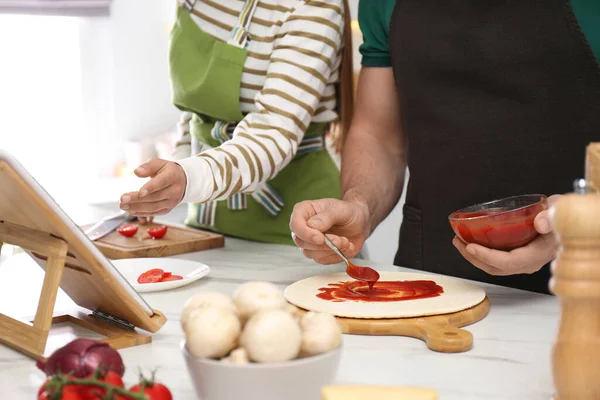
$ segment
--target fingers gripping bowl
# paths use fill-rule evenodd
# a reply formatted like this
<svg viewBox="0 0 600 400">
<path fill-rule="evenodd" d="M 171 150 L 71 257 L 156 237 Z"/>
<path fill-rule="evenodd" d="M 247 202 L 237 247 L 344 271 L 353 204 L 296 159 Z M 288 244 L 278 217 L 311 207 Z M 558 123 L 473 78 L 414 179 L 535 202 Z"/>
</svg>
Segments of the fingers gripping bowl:
<svg viewBox="0 0 600 400">
<path fill-rule="evenodd" d="M 534 226 L 535 217 L 542 211 L 548 209 L 548 201 L 545 195 L 537 194 L 510 197 L 470 206 L 456 211 L 449 216 L 449 222 L 456 235 L 464 242 L 479 244 L 486 247 L 499 250 L 508 251 L 525 245 L 532 241 L 538 234 Z"/>
<path fill-rule="evenodd" d="M 197 394 L 200 400 L 215 400 L 241 398 L 252 400 L 294 400 L 319 399 L 321 388 L 332 382 L 336 375 L 341 353 L 341 330 L 335 318 L 328 314 L 310 312 L 300 316 L 296 307 L 289 304 L 275 285 L 267 282 L 249 282 L 237 288 L 232 297 L 216 292 L 201 293 L 187 300 L 181 315 L 181 322 L 186 338 L 180 346 Z"/>
</svg>

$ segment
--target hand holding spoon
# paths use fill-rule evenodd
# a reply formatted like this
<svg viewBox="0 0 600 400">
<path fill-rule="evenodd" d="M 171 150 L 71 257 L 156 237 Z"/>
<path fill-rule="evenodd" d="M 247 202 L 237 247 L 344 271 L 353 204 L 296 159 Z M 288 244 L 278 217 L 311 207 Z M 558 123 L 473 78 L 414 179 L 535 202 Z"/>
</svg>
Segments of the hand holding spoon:
<svg viewBox="0 0 600 400">
<path fill-rule="evenodd" d="M 369 286 L 369 289 L 372 290 L 374 284 L 379 280 L 380 276 L 378 272 L 373 269 L 369 267 L 359 266 L 353 264 L 333 243 L 326 234 L 324 234 L 325 240 L 326 245 L 343 259 L 347 266 L 346 273 L 353 279 L 366 282 Z"/>
</svg>

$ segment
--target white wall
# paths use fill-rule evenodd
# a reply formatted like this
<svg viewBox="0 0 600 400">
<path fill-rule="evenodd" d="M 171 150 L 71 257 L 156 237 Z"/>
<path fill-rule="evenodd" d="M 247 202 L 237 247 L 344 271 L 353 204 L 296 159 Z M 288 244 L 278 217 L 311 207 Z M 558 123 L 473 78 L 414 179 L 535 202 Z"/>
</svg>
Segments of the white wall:
<svg viewBox="0 0 600 400">
<path fill-rule="evenodd" d="M 81 19 L 79 31 L 83 109 L 84 133 L 88 138 L 88 147 L 94 151 L 88 151 L 88 163 L 95 165 L 95 171 L 100 175 L 111 175 L 120 155 L 119 147 L 120 139 L 116 132 L 114 99 L 115 95 L 114 86 L 113 56 L 111 23 L 108 18 Z"/>
<path fill-rule="evenodd" d="M 80 35 L 86 128 L 93 133 L 93 141 L 96 151 L 91 157 L 105 175 L 111 175 L 116 162 L 123 160 L 122 146 L 125 141 L 152 139 L 174 129 L 179 113 L 171 103 L 168 69 L 168 27 L 174 18 L 175 0 L 115 0 L 112 5 L 110 18 L 82 19 Z"/>
<path fill-rule="evenodd" d="M 119 137 L 129 139 L 140 139 L 163 133 L 173 127 L 179 115 L 171 103 L 171 94 L 168 77 L 168 26 L 172 22 L 175 9 L 175 0 L 116 0 L 113 5 L 111 15 L 114 74 L 114 95 L 116 131 Z"/>
<path fill-rule="evenodd" d="M 83 126 L 80 72 L 79 45 L 77 34 L 79 30 L 78 21 L 72 18 L 0 14 L 0 147 L 13 155 L 45 186 L 56 187 L 86 179 L 86 169 L 81 167 L 86 164 L 87 138 L 82 133 Z"/>
</svg>

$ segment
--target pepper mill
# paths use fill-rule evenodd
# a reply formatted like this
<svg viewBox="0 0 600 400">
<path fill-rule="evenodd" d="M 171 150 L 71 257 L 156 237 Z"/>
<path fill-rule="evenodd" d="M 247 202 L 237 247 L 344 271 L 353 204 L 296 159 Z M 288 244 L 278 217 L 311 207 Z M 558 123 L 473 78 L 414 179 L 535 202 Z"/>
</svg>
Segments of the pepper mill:
<svg viewBox="0 0 600 400">
<path fill-rule="evenodd" d="M 582 179 L 575 182 L 575 193 L 562 196 L 550 210 L 551 219 L 560 244 L 559 252 L 552 265 L 552 277 L 550 281 L 550 290 L 560 299 L 561 313 L 558 335 L 553 347 L 552 356 L 552 367 L 556 400 L 600 400 L 600 194 L 592 192 L 588 181 Z"/>
<path fill-rule="evenodd" d="M 586 179 L 586 183 L 590 191 L 596 191 L 600 190 L 600 143 L 592 143 L 587 146 L 586 161 L 585 169 Z"/>
</svg>

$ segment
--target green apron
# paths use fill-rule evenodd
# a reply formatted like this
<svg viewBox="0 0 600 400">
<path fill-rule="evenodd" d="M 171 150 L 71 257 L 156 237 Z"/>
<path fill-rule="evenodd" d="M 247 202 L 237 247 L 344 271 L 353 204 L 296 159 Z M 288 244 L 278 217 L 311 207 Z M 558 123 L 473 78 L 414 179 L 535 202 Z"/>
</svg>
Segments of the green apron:
<svg viewBox="0 0 600 400">
<path fill-rule="evenodd" d="M 248 28 L 257 5 L 258 0 L 247 0 L 240 14 L 237 26 L 232 31 L 228 43 L 217 40 L 203 31 L 191 17 L 195 1 L 188 0 L 177 11 L 177 19 L 172 31 L 169 59 L 172 91 L 174 104 L 179 110 L 191 112 L 190 131 L 192 142 L 192 156 L 220 145 L 230 139 L 237 123 L 243 119 L 239 101 L 241 80 L 247 53 Z M 294 205 L 302 201 L 328 197 L 341 198 L 339 171 L 325 148 L 324 135 L 326 124 L 311 124 L 300 144 L 296 157 L 268 183 L 262 185 L 253 193 L 232 195 L 228 200 L 188 205 L 188 215 L 185 222 L 188 226 L 215 231 L 227 235 L 257 241 L 287 244 L 293 244 L 290 234 L 289 221 Z"/>
</svg>

